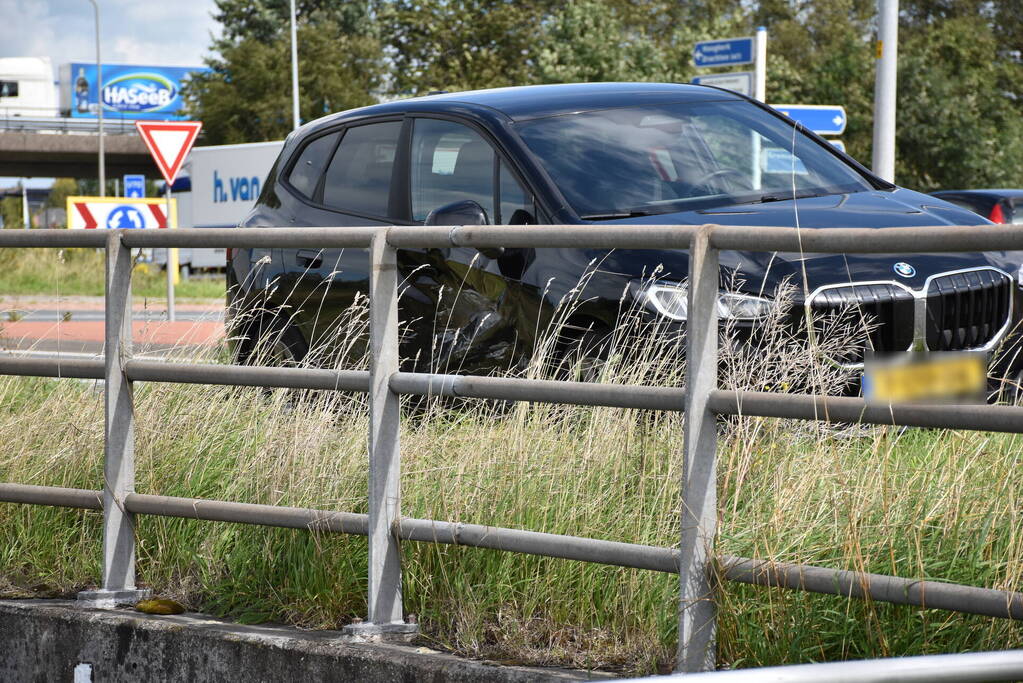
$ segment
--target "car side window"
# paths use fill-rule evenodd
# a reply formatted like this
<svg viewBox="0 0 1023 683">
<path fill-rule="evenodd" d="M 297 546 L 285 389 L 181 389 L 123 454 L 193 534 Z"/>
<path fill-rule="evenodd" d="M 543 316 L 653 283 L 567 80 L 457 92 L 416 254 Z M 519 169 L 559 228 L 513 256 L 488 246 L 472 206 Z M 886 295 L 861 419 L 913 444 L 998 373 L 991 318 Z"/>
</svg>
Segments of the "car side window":
<svg viewBox="0 0 1023 683">
<path fill-rule="evenodd" d="M 477 133 L 467 126 L 453 122 L 431 119 L 415 119 L 413 126 L 410 181 L 412 216 L 415 221 L 422 221 L 433 210 L 450 203 L 462 200 L 476 201 L 484 208 L 491 223 L 496 222 L 494 194 L 494 175 L 495 153 L 489 144 Z"/>
<path fill-rule="evenodd" d="M 521 185 L 505 164 L 500 163 L 499 180 L 500 200 L 498 204 L 498 212 L 495 220 L 495 224 L 534 224 L 536 220 L 532 197 Z"/>
<path fill-rule="evenodd" d="M 345 133 L 327 169 L 323 180 L 322 203 L 331 208 L 354 213 L 376 216 L 388 216 L 391 179 L 402 124 L 399 120 L 351 127 Z"/>
<path fill-rule="evenodd" d="M 307 198 L 314 199 L 317 185 L 327 161 L 337 142 L 340 133 L 332 133 L 314 139 L 303 148 L 296 162 L 289 173 L 287 180 L 289 185 Z"/>
</svg>

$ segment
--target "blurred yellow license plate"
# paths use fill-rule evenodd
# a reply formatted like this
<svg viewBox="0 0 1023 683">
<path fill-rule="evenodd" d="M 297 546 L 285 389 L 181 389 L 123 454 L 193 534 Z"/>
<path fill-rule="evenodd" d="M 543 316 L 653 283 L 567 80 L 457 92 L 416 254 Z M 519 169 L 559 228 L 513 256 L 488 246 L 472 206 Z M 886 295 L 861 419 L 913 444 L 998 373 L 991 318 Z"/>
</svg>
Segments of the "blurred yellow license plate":
<svg viewBox="0 0 1023 683">
<path fill-rule="evenodd" d="M 986 385 L 987 369 L 987 354 L 979 353 L 945 353 L 905 354 L 897 356 L 866 358 L 862 383 L 863 394 L 866 401 L 887 403 L 977 401 L 983 400 Z"/>
</svg>

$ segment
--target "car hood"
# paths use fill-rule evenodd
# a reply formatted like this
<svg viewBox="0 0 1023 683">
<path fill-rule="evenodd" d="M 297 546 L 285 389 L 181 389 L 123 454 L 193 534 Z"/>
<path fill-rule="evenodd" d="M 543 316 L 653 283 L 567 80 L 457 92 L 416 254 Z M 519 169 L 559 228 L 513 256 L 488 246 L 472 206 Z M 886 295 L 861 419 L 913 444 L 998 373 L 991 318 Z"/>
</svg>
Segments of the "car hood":
<svg viewBox="0 0 1023 683">
<path fill-rule="evenodd" d="M 791 227 L 798 224 L 803 229 L 826 229 L 834 227 L 877 228 L 945 225 L 975 226 L 990 223 L 978 215 L 934 197 L 904 189 L 892 191 L 873 191 L 758 204 L 736 205 L 703 210 L 617 220 L 614 224 L 668 224 L 693 225 L 706 224 Z M 761 252 L 723 252 L 720 257 L 721 266 L 741 290 L 753 292 L 771 291 L 786 281 L 802 289 L 812 290 L 820 286 L 842 282 L 895 281 L 915 289 L 923 288 L 928 277 L 939 273 L 979 267 L 994 267 L 1014 276 L 1023 258 L 1021 252 L 999 252 L 886 254 L 832 254 Z M 604 268 L 638 277 L 648 277 L 660 266 L 658 278 L 683 279 L 688 271 L 688 253 L 681 251 L 620 250 L 603 260 Z"/>
</svg>

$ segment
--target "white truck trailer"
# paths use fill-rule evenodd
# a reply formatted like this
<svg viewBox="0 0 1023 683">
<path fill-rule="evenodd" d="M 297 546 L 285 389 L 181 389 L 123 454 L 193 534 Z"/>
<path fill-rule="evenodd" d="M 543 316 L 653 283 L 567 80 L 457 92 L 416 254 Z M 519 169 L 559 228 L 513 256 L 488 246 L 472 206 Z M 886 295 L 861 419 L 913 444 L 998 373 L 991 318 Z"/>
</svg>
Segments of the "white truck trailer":
<svg viewBox="0 0 1023 683">
<path fill-rule="evenodd" d="M 181 175 L 172 188 L 172 196 L 178 200 L 178 227 L 212 228 L 235 227 L 251 209 L 261 190 L 267 175 L 283 146 L 283 141 L 260 143 L 198 147 L 191 150 Z M 221 269 L 226 266 L 225 249 L 193 249 L 181 248 L 179 252 L 179 263 L 184 273 L 200 270 Z M 158 250 L 154 257 L 161 266 L 166 262 L 165 250 Z"/>
</svg>

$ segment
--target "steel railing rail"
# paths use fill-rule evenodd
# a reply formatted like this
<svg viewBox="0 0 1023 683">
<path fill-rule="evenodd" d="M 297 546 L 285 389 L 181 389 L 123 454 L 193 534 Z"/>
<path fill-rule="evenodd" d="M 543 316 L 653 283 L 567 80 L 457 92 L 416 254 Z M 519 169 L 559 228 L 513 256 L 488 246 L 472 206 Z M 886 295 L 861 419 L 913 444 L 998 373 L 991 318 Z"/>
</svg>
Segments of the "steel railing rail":
<svg viewBox="0 0 1023 683">
<path fill-rule="evenodd" d="M 10 114 L 5 112 L 0 115 L 0 131 L 40 131 L 85 134 L 98 134 L 98 121 L 94 119 L 53 116 Z M 104 134 L 137 134 L 134 119 L 106 119 L 104 123 Z M 49 111 L 53 109 L 41 108 L 34 108 Z"/>
<path fill-rule="evenodd" d="M 369 388 L 369 375 L 368 371 L 337 370 L 291 367 L 238 366 L 207 364 L 190 364 L 156 361 L 129 360 L 124 364 L 126 375 L 131 381 L 142 381 L 278 388 L 367 392 Z M 4 366 L 0 360 L 0 370 Z"/>
<path fill-rule="evenodd" d="M 718 415 L 738 415 L 864 424 L 976 430 L 1014 433 L 1023 429 L 1023 407 L 982 405 L 875 405 L 858 398 L 760 392 L 715 390 L 709 395 L 708 408 Z M 685 389 L 677 388 L 420 373 L 398 372 L 390 377 L 390 388 L 401 394 L 534 402 L 669 411 L 684 410 Z M 368 371 L 339 371 L 323 369 L 174 363 L 163 361 L 131 360 L 124 362 L 128 380 L 160 382 L 362 392 L 369 391 Z M 103 379 L 103 359 L 67 359 L 9 355 L 0 357 L 0 375 Z"/>
<path fill-rule="evenodd" d="M 103 491 L 8 483 L 0 483 L 0 502 L 18 503 L 98 510 L 103 510 Z"/>
<path fill-rule="evenodd" d="M 0 375 L 49 377 L 54 378 L 93 379 L 99 380 L 104 378 L 105 359 L 101 357 L 94 359 L 68 358 L 36 357 L 12 354 L 2 354 L 0 358 Z"/>
<path fill-rule="evenodd" d="M 1000 618 L 1023 619 L 1023 597 L 1021 593 L 931 581 L 723 555 L 716 560 L 721 577 L 734 582 L 848 597 L 867 598 L 876 601 Z M 677 549 L 484 525 L 402 517 L 391 531 L 402 540 L 484 548 L 539 556 L 670 573 L 679 572 L 680 554 Z M 132 493 L 123 502 L 130 513 L 368 536 L 368 515 L 328 510 Z M 102 491 L 0 483 L 0 501 L 97 510 L 102 510 Z"/>
<path fill-rule="evenodd" d="M 795 589 L 810 592 L 860 598 L 868 598 L 874 601 L 962 612 L 1000 618 L 1023 619 L 1023 593 L 976 587 L 930 580 L 917 580 L 878 574 L 738 557 L 721 557 L 720 570 L 726 580 L 747 584 Z"/>
<path fill-rule="evenodd" d="M 718 415 L 739 415 L 865 424 L 957 429 L 1000 432 L 1023 432 L 1023 407 L 980 404 L 952 405 L 872 404 L 860 398 L 762 392 L 714 390 L 709 394 L 708 407 Z"/>
<path fill-rule="evenodd" d="M 701 230 L 708 231 L 711 248 L 725 250 L 804 252 L 809 253 L 875 253 L 1023 250 L 1023 233 L 1018 225 L 1001 225 L 886 228 L 846 228 L 806 229 L 748 226 L 660 226 L 652 225 L 610 226 L 589 225 L 416 227 L 410 226 L 294 228 L 185 228 L 173 230 L 126 230 L 121 242 L 128 248 L 192 247 L 339 248 L 349 247 L 368 248 L 374 234 L 385 232 L 387 245 L 395 248 L 490 247 L 574 248 L 583 245 L 596 249 L 687 249 L 694 235 Z M 105 243 L 104 230 L 40 229 L 28 231 L 0 231 L 0 247 L 102 247 Z"/>
<path fill-rule="evenodd" d="M 717 415 L 743 415 L 1023 433 L 1023 409 L 1003 406 L 871 406 L 860 399 L 719 390 L 717 384 L 719 250 L 888 253 L 1023 249 L 1023 226 L 1003 226 L 812 230 L 765 226 L 505 226 L 204 229 L 145 231 L 54 230 L 0 231 L 0 247 L 106 247 L 106 356 L 98 360 L 0 356 L 0 374 L 103 379 L 106 402 L 103 492 L 9 484 L 0 485 L 0 500 L 104 510 L 103 588 L 81 597 L 111 604 L 141 595 L 134 585 L 134 514 L 149 514 L 364 534 L 369 535 L 369 620 L 350 629 L 368 635 L 414 631 L 402 618 L 400 540 L 447 543 L 680 573 L 679 669 L 687 672 L 713 668 L 716 619 L 714 572 L 729 580 L 1017 619 L 1023 617 L 1023 595 L 1003 591 L 743 558 L 718 557 L 712 552 L 717 525 L 716 479 Z M 557 248 L 583 245 L 596 249 L 689 249 L 690 258 L 686 388 L 663 388 L 399 372 L 398 363 L 398 248 L 466 247 Z M 520 530 L 407 518 L 400 513 L 399 396 L 406 394 L 560 403 L 686 412 L 681 542 L 678 550 Z M 143 360 L 131 356 L 131 248 L 177 246 L 260 248 L 368 248 L 370 263 L 370 371 L 222 366 Z M 134 491 L 134 418 L 131 385 L 138 380 L 367 392 L 370 409 L 369 510 L 368 515 L 139 494 Z"/>
<path fill-rule="evenodd" d="M 121 244 L 128 248 L 153 248 L 191 246 L 199 248 L 368 248 L 373 236 L 385 228 L 367 227 L 344 228 L 254 228 L 243 230 L 228 228 L 185 228 L 169 230 L 125 230 L 121 236 Z M 104 248 L 110 231 L 101 229 L 34 229 L 30 230 L 0 230 L 0 247 L 59 248 Z"/>
<path fill-rule="evenodd" d="M 859 253 L 878 254 L 908 252 L 913 253 L 927 252 L 992 251 L 1023 249 L 1023 235 L 1018 226 L 1007 225 L 945 226 L 929 227 L 883 228 L 848 228 L 802 229 L 772 227 L 710 226 L 710 247 L 721 250 L 771 251 L 813 253 Z"/>
<path fill-rule="evenodd" d="M 990 681 L 1023 681 L 1023 650 L 1002 651 L 904 657 L 744 669 L 681 675 L 659 676 L 627 680 L 663 683 L 688 683 L 694 681 L 712 683 L 872 683 L 975 683 Z"/>
<path fill-rule="evenodd" d="M 363 536 L 368 535 L 368 515 L 362 514 L 302 508 L 177 497 L 131 493 L 125 499 L 125 508 L 134 513 L 212 521 L 227 522 L 331 532 L 337 532 Z"/>
<path fill-rule="evenodd" d="M 322 369 L 290 367 L 240 366 L 209 364 L 190 364 L 161 361 L 129 360 L 124 362 L 124 373 L 128 380 L 141 381 L 316 390 L 333 390 L 359 392 L 368 392 L 369 376 L 368 371 L 339 371 Z M 49 377 L 56 378 L 93 379 L 104 379 L 105 358 L 88 359 L 49 357 L 43 358 L 11 354 L 0 356 L 0 375 Z"/>
<path fill-rule="evenodd" d="M 635 385 L 600 384 L 581 382 L 559 381 L 399 372 L 390 377 L 390 386 L 393 391 L 403 394 L 549 403 L 671 411 L 684 410 L 685 390 L 680 388 L 654 387 Z"/>
</svg>

